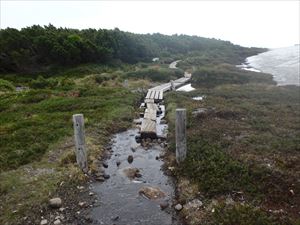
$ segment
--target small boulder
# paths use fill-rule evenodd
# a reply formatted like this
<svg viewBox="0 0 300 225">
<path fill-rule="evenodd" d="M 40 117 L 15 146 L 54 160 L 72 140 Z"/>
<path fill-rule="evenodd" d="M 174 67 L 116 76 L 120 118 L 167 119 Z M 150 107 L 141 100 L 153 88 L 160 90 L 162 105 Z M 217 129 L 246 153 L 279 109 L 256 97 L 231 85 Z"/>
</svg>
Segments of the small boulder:
<svg viewBox="0 0 300 225">
<path fill-rule="evenodd" d="M 118 161 L 117 159 L 116 164 L 118 167 L 121 163 L 121 161 L 119 160 Z"/>
<path fill-rule="evenodd" d="M 178 211 L 182 210 L 183 206 L 181 204 L 177 204 L 174 208 L 176 208 L 174 209 Z"/>
<path fill-rule="evenodd" d="M 58 220 L 55 220 L 53 224 L 56 225 L 61 225 L 61 223 L 60 219 L 56 219 Z"/>
<path fill-rule="evenodd" d="M 135 139 L 137 143 L 141 143 L 141 135 L 137 135 L 136 134 Z"/>
<path fill-rule="evenodd" d="M 114 216 L 110 219 L 113 221 L 117 221 L 119 218 L 119 216 Z"/>
<path fill-rule="evenodd" d="M 123 172 L 129 179 L 133 179 L 137 177 L 141 177 L 141 173 L 140 175 L 139 171 L 140 173 L 139 169 L 135 168 L 128 167 L 128 168 L 123 169 Z"/>
<path fill-rule="evenodd" d="M 53 198 L 49 200 L 49 204 L 51 208 L 60 208 L 62 204 L 62 202 L 61 198 L 60 198 L 56 197 L 58 198 Z"/>
<path fill-rule="evenodd" d="M 129 155 L 127 159 L 128 163 L 130 163 L 130 165 L 133 161 L 133 156 L 131 155 Z"/>
<path fill-rule="evenodd" d="M 104 168 L 108 168 L 108 164 L 105 162 L 102 163 L 102 164 Z"/>
<path fill-rule="evenodd" d="M 104 179 L 109 179 L 110 177 L 110 175 L 106 174 L 103 175 Z"/>
<path fill-rule="evenodd" d="M 157 187 L 153 187 L 147 186 L 148 187 L 143 187 L 139 190 L 139 194 L 140 194 L 152 200 L 153 199 L 157 199 L 162 198 L 166 196 L 166 194 L 158 188 Z"/>
<path fill-rule="evenodd" d="M 169 205 L 170 204 L 166 201 L 160 203 L 160 207 L 162 210 L 166 209 Z"/>
<path fill-rule="evenodd" d="M 105 180 L 103 176 L 100 176 L 95 178 L 97 182 L 98 181 L 103 182 Z"/>
<path fill-rule="evenodd" d="M 88 205 L 87 202 L 79 202 L 78 205 L 82 208 L 88 207 L 86 206 Z"/>
<path fill-rule="evenodd" d="M 40 225 L 47 225 L 48 223 L 49 222 L 45 219 L 43 219 L 42 221 L 41 219 Z"/>
</svg>

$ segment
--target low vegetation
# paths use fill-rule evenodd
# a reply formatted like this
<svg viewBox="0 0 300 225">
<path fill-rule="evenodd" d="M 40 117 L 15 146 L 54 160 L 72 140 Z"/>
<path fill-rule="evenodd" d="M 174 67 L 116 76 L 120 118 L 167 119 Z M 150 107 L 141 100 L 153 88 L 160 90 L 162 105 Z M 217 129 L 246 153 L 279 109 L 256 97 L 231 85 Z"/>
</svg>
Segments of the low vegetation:
<svg viewBox="0 0 300 225">
<path fill-rule="evenodd" d="M 55 195 L 59 189 L 66 187 L 76 194 L 76 186 L 86 179 L 76 165 L 74 151 L 72 115 L 78 113 L 83 113 L 85 118 L 87 146 L 89 153 L 89 163 L 93 165 L 93 160 L 101 155 L 110 135 L 129 126 L 135 114 L 134 110 L 141 93 L 132 93 L 130 89 L 123 87 L 121 78 L 112 74 L 85 75 L 78 78 L 65 76 L 46 78 L 40 76 L 35 79 L 23 79 L 17 80 L 17 76 L 12 82 L 1 80 L 1 86 L 5 87 L 5 92 L 0 92 L 0 150 L 0 224 L 35 224 L 40 222 L 39 214 L 40 210 L 47 209 L 47 200 Z M 22 85 L 20 90 L 16 90 L 15 85 Z"/>
<path fill-rule="evenodd" d="M 197 190 L 191 190 L 192 185 L 188 185 L 179 195 L 180 201 L 184 204 L 191 200 L 191 191 L 193 198 L 201 199 L 204 203 L 204 208 L 190 214 L 192 212 L 183 211 L 184 216 L 188 218 L 189 224 L 299 224 L 299 210 L 298 203 L 300 199 L 299 179 L 300 163 L 300 145 L 299 132 L 300 104 L 299 87 L 293 86 L 274 86 L 270 75 L 238 70 L 233 67 L 220 65 L 207 69 L 198 69 L 193 73 L 192 86 L 198 88 L 194 91 L 187 93 L 172 92 L 167 95 L 168 118 L 170 123 L 170 129 L 174 130 L 174 109 L 181 107 L 187 108 L 188 116 L 187 120 L 188 154 L 186 159 L 175 172 L 180 184 L 182 179 L 188 178 L 189 182 L 197 185 Z M 170 148 L 174 151 L 175 147 L 173 134 L 170 138 Z M 203 96 L 202 102 L 191 99 L 198 96 Z"/>
<path fill-rule="evenodd" d="M 101 156 L 110 135 L 129 126 L 134 117 L 135 107 L 147 88 L 157 82 L 164 82 L 182 76 L 185 70 L 193 72 L 192 85 L 198 90 L 188 93 L 171 92 L 166 96 L 170 135 L 170 149 L 174 151 L 174 110 L 178 107 L 186 107 L 188 114 L 188 153 L 186 161 L 174 170 L 179 190 L 178 199 L 183 205 L 196 198 L 203 202 L 203 206 L 193 211 L 183 209 L 181 213 L 189 224 L 299 224 L 299 187 L 300 155 L 299 114 L 300 110 L 299 87 L 290 86 L 276 87 L 270 75 L 240 70 L 234 66 L 243 62 L 246 57 L 264 51 L 264 49 L 246 48 L 224 41 L 193 36 L 150 34 L 142 35 L 123 32 L 119 30 L 92 29 L 82 30 L 59 28 L 50 25 L 45 27 L 33 26 L 19 30 L 8 28 L 0 30 L 0 224 L 40 224 L 40 211 L 46 211 L 46 201 L 60 192 L 75 198 L 77 185 L 86 180 L 76 165 L 73 140 L 72 115 L 76 113 L 83 113 L 85 118 L 87 147 L 89 151 L 89 161 L 91 168 L 96 158 Z M 168 69 L 166 64 L 179 59 L 180 70 Z M 204 100 L 196 101 L 191 98 L 203 95 Z M 152 57 L 159 57 L 159 62 L 151 62 Z"/>
</svg>

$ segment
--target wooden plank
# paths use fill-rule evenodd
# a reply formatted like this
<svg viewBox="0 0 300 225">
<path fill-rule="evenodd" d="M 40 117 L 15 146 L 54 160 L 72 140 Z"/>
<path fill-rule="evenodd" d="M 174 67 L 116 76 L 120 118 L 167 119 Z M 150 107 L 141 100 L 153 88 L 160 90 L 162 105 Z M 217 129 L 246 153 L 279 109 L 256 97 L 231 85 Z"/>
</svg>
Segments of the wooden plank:
<svg viewBox="0 0 300 225">
<path fill-rule="evenodd" d="M 151 91 L 149 89 L 146 96 L 147 99 L 151 98 L 150 97 Z"/>
<path fill-rule="evenodd" d="M 156 137 L 156 121 L 155 121 L 148 119 L 143 119 L 143 121 L 141 127 L 141 134 L 142 138 L 151 137 Z"/>
<path fill-rule="evenodd" d="M 156 121 L 156 115 L 157 111 L 155 107 L 155 109 L 151 108 L 147 108 L 145 111 L 144 116 L 144 118 L 146 118 Z"/>
<path fill-rule="evenodd" d="M 162 100 L 163 98 L 163 91 L 159 91 L 159 100 Z"/>
<path fill-rule="evenodd" d="M 158 89 L 155 93 L 155 99 L 159 99 L 159 95 L 160 91 Z"/>
<path fill-rule="evenodd" d="M 74 131 L 75 147 L 76 159 L 77 163 L 79 166 L 83 171 L 84 172 L 88 172 L 87 155 L 85 143 L 84 124 L 84 119 L 83 114 L 77 114 L 73 115 L 73 125 Z"/>
<path fill-rule="evenodd" d="M 152 90 L 149 98 L 152 99 L 154 99 L 155 92 L 156 91 Z"/>
</svg>

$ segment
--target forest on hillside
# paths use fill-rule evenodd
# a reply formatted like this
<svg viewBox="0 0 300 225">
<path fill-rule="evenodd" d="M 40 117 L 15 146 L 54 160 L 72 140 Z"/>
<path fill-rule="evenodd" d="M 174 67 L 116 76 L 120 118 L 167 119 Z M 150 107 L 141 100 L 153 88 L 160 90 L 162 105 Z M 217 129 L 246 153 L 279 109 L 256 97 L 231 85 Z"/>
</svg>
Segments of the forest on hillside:
<svg viewBox="0 0 300 225">
<path fill-rule="evenodd" d="M 19 30 L 12 28 L 8 28 L 0 30 L 0 72 L 4 73 L 17 72 L 25 72 L 27 73 L 38 72 L 50 66 L 71 66 L 88 63 L 97 63 L 104 64 L 120 62 L 126 63 L 149 62 L 154 57 L 167 57 L 177 55 L 188 54 L 192 56 L 200 56 L 204 59 L 213 62 L 241 63 L 248 56 L 264 51 L 264 49 L 254 48 L 247 48 L 235 45 L 227 41 L 205 38 L 196 36 L 180 35 L 174 35 L 170 36 L 157 33 L 153 34 L 137 34 L 121 31 L 116 28 L 114 30 L 98 29 L 86 29 L 82 30 L 63 28 L 57 28 L 50 24 L 47 26 L 43 26 L 36 25 Z"/>
</svg>

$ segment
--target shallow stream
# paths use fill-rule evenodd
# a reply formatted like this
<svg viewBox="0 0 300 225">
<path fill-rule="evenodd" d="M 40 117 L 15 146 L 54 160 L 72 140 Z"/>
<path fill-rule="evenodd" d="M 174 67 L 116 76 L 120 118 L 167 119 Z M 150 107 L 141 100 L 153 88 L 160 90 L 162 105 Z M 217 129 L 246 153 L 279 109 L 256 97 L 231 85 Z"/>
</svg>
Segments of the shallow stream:
<svg viewBox="0 0 300 225">
<path fill-rule="evenodd" d="M 164 149 L 164 143 L 152 143 L 146 148 L 136 143 L 135 136 L 138 135 L 138 129 L 130 129 L 113 136 L 111 156 L 106 162 L 108 166 L 105 170 L 106 175 L 107 173 L 111 177 L 103 182 L 96 182 L 92 184 L 91 189 L 97 197 L 98 204 L 92 209 L 91 216 L 93 220 L 93 224 L 118 225 L 132 225 L 136 224 L 143 225 L 180 225 L 173 210 L 172 203 L 174 196 L 174 185 L 171 178 L 164 174 L 162 167 L 164 163 L 160 157 L 163 153 Z M 139 193 L 140 189 L 144 187 L 156 187 L 165 193 L 165 197 L 158 199 L 149 199 Z M 130 179 L 123 171 L 129 168 L 138 168 L 140 176 Z M 161 135 L 165 134 L 168 125 L 162 124 L 156 127 Z M 157 120 L 158 124 L 165 114 L 163 106 L 163 112 Z M 161 209 L 160 204 L 163 203 L 169 206 L 165 209 Z M 133 160 L 131 163 L 127 160 L 129 155 L 133 155 Z"/>
</svg>

